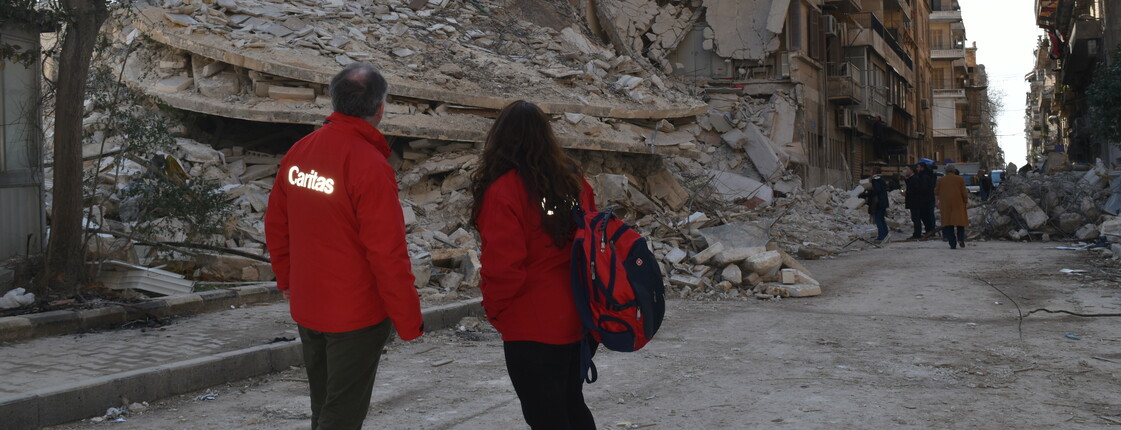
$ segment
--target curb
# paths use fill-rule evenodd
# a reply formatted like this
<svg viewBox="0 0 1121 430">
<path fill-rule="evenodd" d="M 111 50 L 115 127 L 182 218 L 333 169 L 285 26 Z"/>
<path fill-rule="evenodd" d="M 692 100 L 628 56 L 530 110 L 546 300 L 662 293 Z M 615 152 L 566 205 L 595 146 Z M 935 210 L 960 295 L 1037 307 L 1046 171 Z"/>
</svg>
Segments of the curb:
<svg viewBox="0 0 1121 430">
<path fill-rule="evenodd" d="M 300 341 L 296 340 L 225 352 L 178 362 L 104 376 L 54 387 L 45 388 L 21 395 L 0 399 L 0 421 L 6 429 L 32 429 L 71 422 L 104 414 L 107 408 L 119 406 L 123 397 L 134 401 L 151 401 L 282 370 L 303 364 Z M 480 299 L 475 299 L 434 307 L 423 311 L 424 324 L 429 331 L 453 327 L 463 317 L 484 315 Z M 391 336 L 391 343 L 397 337 Z"/>
<path fill-rule="evenodd" d="M 100 308 L 80 310 L 58 310 L 25 315 L 0 318 L 0 343 L 114 327 L 128 321 L 150 317 L 159 319 L 178 316 L 185 316 L 224 309 L 229 307 L 280 300 L 282 296 L 273 283 L 263 283 L 256 285 L 252 285 L 153 299 L 133 304 L 117 304 Z"/>
</svg>

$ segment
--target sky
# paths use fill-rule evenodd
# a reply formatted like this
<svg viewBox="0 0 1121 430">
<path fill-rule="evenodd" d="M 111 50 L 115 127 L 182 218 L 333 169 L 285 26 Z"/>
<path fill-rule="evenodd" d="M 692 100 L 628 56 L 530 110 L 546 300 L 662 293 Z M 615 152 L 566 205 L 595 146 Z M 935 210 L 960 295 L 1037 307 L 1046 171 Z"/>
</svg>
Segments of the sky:
<svg viewBox="0 0 1121 430">
<path fill-rule="evenodd" d="M 1043 33 L 1035 24 L 1034 1 L 959 0 L 966 31 L 967 43 L 970 47 L 975 42 L 977 46 L 978 63 L 984 64 L 990 80 L 990 93 L 993 89 L 1003 93 L 1003 110 L 998 119 L 996 132 L 1001 147 L 1005 153 L 1005 160 L 1022 167 L 1025 163 L 1027 149 L 1024 135 L 1026 94 L 1030 87 L 1023 77 L 1031 72 L 1034 65 L 1034 52 L 1038 36 Z"/>
</svg>

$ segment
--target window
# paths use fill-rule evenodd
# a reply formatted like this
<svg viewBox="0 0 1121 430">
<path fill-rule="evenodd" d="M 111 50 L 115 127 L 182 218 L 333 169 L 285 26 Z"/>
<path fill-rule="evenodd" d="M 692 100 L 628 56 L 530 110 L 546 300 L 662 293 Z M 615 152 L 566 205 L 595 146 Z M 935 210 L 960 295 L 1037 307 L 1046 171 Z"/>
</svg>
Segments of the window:
<svg viewBox="0 0 1121 430">
<path fill-rule="evenodd" d="M 4 100 L 0 106 L 0 171 L 5 171 L 29 169 L 38 166 L 38 146 L 35 137 L 38 113 L 37 106 L 37 83 L 34 69 L 10 60 L 4 60 L 0 65 L 0 99 Z M 34 41 L 2 34 L 0 40 L 4 43 L 26 47 L 36 46 Z"/>
<path fill-rule="evenodd" d="M 824 45 L 825 39 L 823 17 L 821 12 L 815 9 L 809 9 L 807 15 L 808 27 L 808 51 L 810 57 L 818 61 L 823 61 L 825 52 Z"/>
<path fill-rule="evenodd" d="M 802 28 L 803 24 L 801 16 L 801 1 L 792 1 L 789 8 L 787 28 L 787 51 L 797 51 L 802 49 Z"/>
</svg>

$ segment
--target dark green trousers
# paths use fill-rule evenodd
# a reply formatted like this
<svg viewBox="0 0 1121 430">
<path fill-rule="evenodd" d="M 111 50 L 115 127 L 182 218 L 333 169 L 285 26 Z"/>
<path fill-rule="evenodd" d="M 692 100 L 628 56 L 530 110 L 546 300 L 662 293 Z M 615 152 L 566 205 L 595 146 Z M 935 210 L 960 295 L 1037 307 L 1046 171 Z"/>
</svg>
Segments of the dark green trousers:
<svg viewBox="0 0 1121 430">
<path fill-rule="evenodd" d="M 391 320 L 387 319 L 378 324 L 349 332 L 337 333 L 323 333 L 299 326 L 304 359 L 310 387 L 313 430 L 360 430 L 368 411 L 373 387 L 380 358 L 391 331 Z"/>
</svg>

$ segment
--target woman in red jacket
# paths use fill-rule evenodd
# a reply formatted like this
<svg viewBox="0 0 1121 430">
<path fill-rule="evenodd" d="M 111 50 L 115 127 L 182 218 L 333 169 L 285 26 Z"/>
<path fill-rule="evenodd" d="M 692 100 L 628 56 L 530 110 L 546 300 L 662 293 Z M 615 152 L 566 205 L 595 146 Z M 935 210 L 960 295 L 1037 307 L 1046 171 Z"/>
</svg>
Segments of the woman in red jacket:
<svg viewBox="0 0 1121 430">
<path fill-rule="evenodd" d="M 593 190 L 583 178 L 578 164 L 563 153 L 549 124 L 549 119 L 535 104 L 517 100 L 502 110 L 488 134 L 480 163 L 473 175 L 473 221 L 479 231 L 482 243 L 481 291 L 487 318 L 502 335 L 507 369 L 521 404 L 524 417 L 532 429 L 595 429 L 594 420 L 583 399 L 580 370 L 580 343 L 584 332 L 573 300 L 570 276 L 571 245 L 575 231 L 573 209 L 578 202 L 595 211 Z"/>
</svg>

